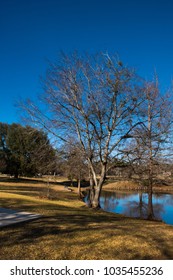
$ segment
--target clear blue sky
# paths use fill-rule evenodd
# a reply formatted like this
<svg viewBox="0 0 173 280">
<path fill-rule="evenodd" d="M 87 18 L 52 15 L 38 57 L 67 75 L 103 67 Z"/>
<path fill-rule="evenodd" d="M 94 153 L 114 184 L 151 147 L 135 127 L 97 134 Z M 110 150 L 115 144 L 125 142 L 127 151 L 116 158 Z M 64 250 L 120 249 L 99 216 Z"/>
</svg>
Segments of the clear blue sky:
<svg viewBox="0 0 173 280">
<path fill-rule="evenodd" d="M 41 90 L 39 77 L 45 73 L 46 65 L 46 59 L 55 60 L 57 54 L 60 49 L 68 52 L 75 50 L 92 52 L 103 51 L 107 51 L 110 53 L 118 53 L 121 59 L 124 63 L 137 68 L 139 73 L 146 78 L 151 78 L 155 68 L 157 72 L 163 88 L 168 87 L 173 77 L 173 1 L 163 0 L 97 0 L 0 0 L 0 96 L 1 100 L 0 115 L 0 122 L 6 122 L 11 123 L 20 121 L 14 106 L 15 101 L 21 97 L 35 97 Z"/>
</svg>

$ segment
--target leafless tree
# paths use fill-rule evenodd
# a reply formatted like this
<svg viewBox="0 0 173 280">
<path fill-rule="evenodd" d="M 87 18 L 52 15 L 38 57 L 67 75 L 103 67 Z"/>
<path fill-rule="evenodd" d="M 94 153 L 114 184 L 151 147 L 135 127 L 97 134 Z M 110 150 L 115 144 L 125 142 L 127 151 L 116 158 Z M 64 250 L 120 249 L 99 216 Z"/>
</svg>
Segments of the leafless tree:
<svg viewBox="0 0 173 280">
<path fill-rule="evenodd" d="M 166 94 L 161 94 L 158 83 L 158 79 L 154 79 L 156 80 L 152 82 L 146 82 L 143 92 L 145 100 L 139 108 L 139 114 L 141 118 L 141 125 L 135 128 L 132 141 L 127 152 L 128 157 L 131 158 L 135 170 L 141 178 L 145 178 L 147 180 L 148 190 L 148 218 L 152 219 L 154 215 L 153 210 L 152 203 L 153 181 L 156 175 L 156 171 L 158 170 L 158 165 L 169 159 L 171 155 L 170 150 L 170 139 L 172 123 L 172 105 L 169 96 Z"/>
<path fill-rule="evenodd" d="M 107 54 L 100 53 L 93 56 L 87 54 L 81 55 L 74 53 L 70 55 L 61 54 L 60 59 L 55 63 L 50 65 L 44 83 L 44 92 L 40 99 L 42 105 L 38 106 L 30 100 L 23 104 L 24 109 L 30 116 L 32 122 L 37 126 L 44 128 L 59 139 L 67 143 L 70 137 L 78 139 L 82 151 L 87 161 L 90 175 L 91 203 L 93 208 L 99 208 L 99 198 L 106 175 L 109 157 L 114 158 L 121 158 L 120 147 L 124 145 L 124 141 L 128 139 L 132 130 L 139 124 L 137 113 L 138 108 L 142 101 L 141 87 L 140 82 L 133 70 L 125 66 L 119 61 L 117 57 L 111 57 Z M 95 166 L 96 162 L 100 169 L 99 174 L 96 174 Z"/>
<path fill-rule="evenodd" d="M 70 179 L 72 187 L 73 185 L 73 180 L 77 181 L 78 194 L 80 199 L 84 197 L 81 191 L 81 181 L 86 179 L 87 181 L 88 177 L 88 168 L 86 160 L 79 143 L 77 142 L 73 139 L 70 139 L 68 143 L 64 144 L 61 148 L 62 152 L 61 153 L 62 157 L 61 158 L 61 169 L 62 173 Z"/>
</svg>

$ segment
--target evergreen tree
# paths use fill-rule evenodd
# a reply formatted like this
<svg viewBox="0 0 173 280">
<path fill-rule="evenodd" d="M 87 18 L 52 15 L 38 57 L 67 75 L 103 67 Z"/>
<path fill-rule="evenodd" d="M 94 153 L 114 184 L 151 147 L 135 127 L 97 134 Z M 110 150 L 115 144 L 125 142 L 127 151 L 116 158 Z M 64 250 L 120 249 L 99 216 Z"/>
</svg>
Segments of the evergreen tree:
<svg viewBox="0 0 173 280">
<path fill-rule="evenodd" d="M 40 131 L 29 126 L 24 127 L 19 124 L 5 125 L 7 124 L 1 124 L 0 129 L 1 130 L 0 135 L 1 150 L 0 151 L 3 156 L 4 157 L 0 156 L 5 160 L 6 166 L 5 171 L 10 174 L 15 176 L 16 178 L 20 175 L 25 176 L 31 176 L 35 175 L 39 173 L 45 174 L 52 171 L 55 169 L 56 161 L 55 155 L 55 151 L 51 145 L 47 135 L 42 131 Z"/>
</svg>

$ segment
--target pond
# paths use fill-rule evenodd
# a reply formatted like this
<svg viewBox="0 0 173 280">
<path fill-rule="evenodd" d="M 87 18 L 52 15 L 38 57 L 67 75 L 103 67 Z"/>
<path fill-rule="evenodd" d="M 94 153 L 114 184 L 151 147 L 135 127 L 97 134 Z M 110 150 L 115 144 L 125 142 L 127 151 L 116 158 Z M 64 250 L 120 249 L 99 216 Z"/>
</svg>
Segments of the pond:
<svg viewBox="0 0 173 280">
<path fill-rule="evenodd" d="M 100 199 L 100 204 L 102 209 L 108 212 L 118 213 L 125 215 L 129 217 L 135 217 L 147 219 L 148 215 L 148 194 L 140 192 L 125 192 L 115 191 L 117 192 L 102 191 Z M 164 194 L 158 193 L 152 195 L 152 201 L 153 215 L 154 219 L 163 220 L 165 223 L 173 225 L 173 194 Z"/>
</svg>

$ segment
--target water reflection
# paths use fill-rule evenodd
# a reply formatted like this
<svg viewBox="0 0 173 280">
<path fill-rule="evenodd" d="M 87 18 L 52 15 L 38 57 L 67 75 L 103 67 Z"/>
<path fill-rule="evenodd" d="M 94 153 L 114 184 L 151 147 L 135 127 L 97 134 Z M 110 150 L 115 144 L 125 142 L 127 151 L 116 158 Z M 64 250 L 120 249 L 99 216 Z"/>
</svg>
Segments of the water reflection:
<svg viewBox="0 0 173 280">
<path fill-rule="evenodd" d="M 103 191 L 101 195 L 100 202 L 101 207 L 106 211 L 111 212 L 123 214 L 130 217 L 138 217 L 146 219 L 154 219 L 161 220 L 168 224 L 173 224 L 173 194 L 152 194 L 151 198 L 147 193 L 137 192 L 133 193 L 129 192 L 113 192 Z"/>
<path fill-rule="evenodd" d="M 124 207 L 124 214 L 128 216 L 135 217 L 147 218 L 148 214 L 148 206 L 146 202 L 145 197 L 146 194 L 140 193 L 136 195 L 138 195 L 138 200 L 133 198 L 133 199 L 134 200 L 125 202 Z"/>
</svg>

